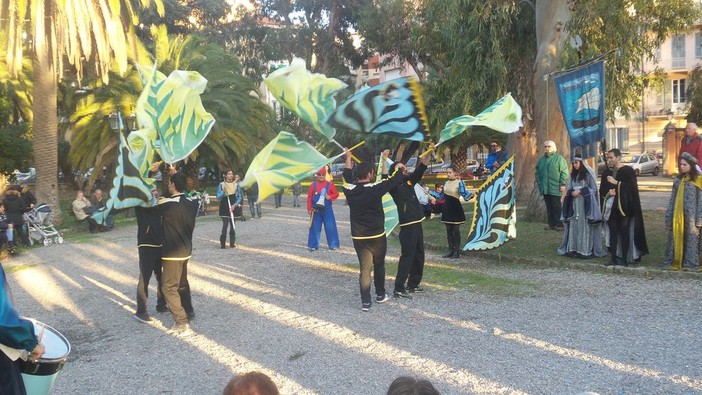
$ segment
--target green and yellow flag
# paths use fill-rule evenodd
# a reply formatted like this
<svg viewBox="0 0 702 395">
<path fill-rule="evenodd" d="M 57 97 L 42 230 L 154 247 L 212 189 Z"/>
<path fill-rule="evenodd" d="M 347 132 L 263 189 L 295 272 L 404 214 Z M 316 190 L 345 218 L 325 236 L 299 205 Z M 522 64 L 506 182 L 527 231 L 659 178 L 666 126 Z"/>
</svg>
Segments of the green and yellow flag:
<svg viewBox="0 0 702 395">
<path fill-rule="evenodd" d="M 335 94 L 347 86 L 344 82 L 334 78 L 328 78 L 322 74 L 312 73 L 306 69 L 305 60 L 298 58 L 294 58 L 291 64 L 285 68 L 279 69 L 270 74 L 264 81 L 271 93 L 283 106 L 296 114 L 331 141 L 336 133 L 334 128 L 323 123 L 336 107 Z"/>
<path fill-rule="evenodd" d="M 196 71 L 189 71 L 175 70 L 167 77 L 153 67 L 138 65 L 144 88 L 137 101 L 136 112 L 139 125 L 146 129 L 154 129 L 158 134 L 157 149 L 162 159 L 167 163 L 174 163 L 188 157 L 206 138 L 215 122 L 214 117 L 205 110 L 199 97 L 204 91 L 208 81 Z"/>
<path fill-rule="evenodd" d="M 287 188 L 311 175 L 324 166 L 342 156 L 343 153 L 328 159 L 308 143 L 304 141 L 298 141 L 294 135 L 288 132 L 281 131 L 253 160 L 246 173 L 242 186 L 248 188 L 258 182 L 259 193 L 258 198 L 260 202 L 280 190 Z"/>
<path fill-rule="evenodd" d="M 475 117 L 468 115 L 464 115 L 453 119 L 447 123 L 445 127 L 440 133 L 440 139 L 436 146 L 459 135 L 469 127 L 474 126 L 484 126 L 503 133 L 512 133 L 518 130 L 522 125 L 522 109 L 509 93 L 488 108 Z"/>
</svg>

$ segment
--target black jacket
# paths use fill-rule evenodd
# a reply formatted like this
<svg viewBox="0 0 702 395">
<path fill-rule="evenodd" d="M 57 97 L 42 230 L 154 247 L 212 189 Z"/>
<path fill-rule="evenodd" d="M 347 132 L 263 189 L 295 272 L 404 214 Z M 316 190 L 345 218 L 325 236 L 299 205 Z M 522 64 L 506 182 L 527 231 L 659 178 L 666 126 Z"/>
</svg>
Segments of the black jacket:
<svg viewBox="0 0 702 395">
<path fill-rule="evenodd" d="M 398 209 L 399 222 L 400 226 L 404 226 L 423 221 L 425 216 L 415 192 L 414 187 L 421 179 L 427 166 L 420 162 L 414 172 L 408 175 L 402 175 L 402 182 L 389 191 Z"/>
<path fill-rule="evenodd" d="M 137 221 L 138 229 L 137 237 L 138 247 L 146 247 L 161 248 L 163 237 L 162 220 L 161 216 L 156 211 L 142 207 L 136 207 L 135 212 Z"/>
<path fill-rule="evenodd" d="M 384 223 L 384 212 L 382 204 L 382 196 L 390 190 L 398 185 L 403 180 L 403 176 L 398 170 L 389 178 L 377 183 L 367 183 L 351 184 L 352 174 L 351 169 L 344 168 L 343 173 L 343 177 L 345 181 L 343 188 L 350 210 L 350 218 L 352 239 L 368 239 L 377 238 L 385 236 Z"/>
<path fill-rule="evenodd" d="M 163 231 L 162 250 L 162 260 L 185 260 L 191 258 L 192 248 L 192 238 L 197 212 L 197 202 L 187 198 L 184 194 L 180 193 L 168 198 L 159 203 L 156 207 L 148 210 L 155 210 L 162 218 Z"/>
<path fill-rule="evenodd" d="M 25 210 L 24 201 L 18 195 L 12 194 L 7 194 L 3 200 L 3 204 L 9 221 L 14 224 L 24 224 L 23 214 Z"/>
</svg>

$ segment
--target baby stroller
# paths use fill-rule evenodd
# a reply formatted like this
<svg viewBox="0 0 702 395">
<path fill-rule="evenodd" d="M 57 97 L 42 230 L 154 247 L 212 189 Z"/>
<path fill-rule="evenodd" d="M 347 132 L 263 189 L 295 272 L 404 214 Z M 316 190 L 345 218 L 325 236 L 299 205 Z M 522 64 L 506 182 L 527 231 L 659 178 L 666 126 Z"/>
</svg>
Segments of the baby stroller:
<svg viewBox="0 0 702 395">
<path fill-rule="evenodd" d="M 48 246 L 54 243 L 60 244 L 63 243 L 63 238 L 55 228 L 51 221 L 51 208 L 45 204 L 40 204 L 23 215 L 28 228 L 30 243 L 32 245 L 36 242 Z"/>
</svg>

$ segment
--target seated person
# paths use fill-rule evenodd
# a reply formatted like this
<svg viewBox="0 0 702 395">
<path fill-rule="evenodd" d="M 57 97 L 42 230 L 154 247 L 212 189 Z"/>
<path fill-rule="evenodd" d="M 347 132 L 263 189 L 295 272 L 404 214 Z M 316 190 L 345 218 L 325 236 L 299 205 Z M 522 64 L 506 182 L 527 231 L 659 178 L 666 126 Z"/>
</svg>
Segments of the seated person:
<svg viewBox="0 0 702 395">
<path fill-rule="evenodd" d="M 4 205 L 0 202 L 0 249 L 5 245 L 7 245 L 10 252 L 13 252 L 15 247 L 14 240 L 13 224 L 8 219 L 5 213 L 5 209 Z"/>
<path fill-rule="evenodd" d="M 434 191 L 429 191 L 429 195 L 435 199 L 429 201 L 432 207 L 432 213 L 437 214 L 441 213 L 445 198 L 443 196 L 443 183 L 436 183 Z"/>
<path fill-rule="evenodd" d="M 96 208 L 99 212 L 101 210 L 105 210 L 105 198 L 103 197 L 103 193 L 100 189 L 96 189 L 94 193 L 90 196 L 89 200 L 92 206 Z M 114 218 L 112 215 L 108 215 L 105 219 L 104 225 L 99 225 L 99 229 L 102 231 L 108 230 L 112 230 L 114 226 Z"/>
<path fill-rule="evenodd" d="M 83 191 L 78 191 L 76 194 L 76 199 L 72 203 L 72 210 L 75 216 L 77 221 L 82 221 L 86 220 L 88 223 L 90 232 L 95 233 L 98 229 L 98 225 L 94 219 L 89 216 L 96 211 L 96 209 L 84 195 Z"/>
<path fill-rule="evenodd" d="M 431 218 L 432 208 L 430 204 L 430 200 L 434 198 L 429 195 L 426 185 L 422 183 L 415 183 L 414 190 L 420 205 L 423 211 L 425 218 Z"/>
</svg>

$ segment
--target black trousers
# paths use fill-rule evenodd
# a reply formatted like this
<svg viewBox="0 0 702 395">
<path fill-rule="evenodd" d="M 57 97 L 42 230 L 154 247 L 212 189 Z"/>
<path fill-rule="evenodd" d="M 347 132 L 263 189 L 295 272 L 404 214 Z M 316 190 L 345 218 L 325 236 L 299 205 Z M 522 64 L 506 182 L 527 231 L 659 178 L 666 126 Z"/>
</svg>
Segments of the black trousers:
<svg viewBox="0 0 702 395">
<path fill-rule="evenodd" d="M 548 226 L 551 227 L 564 226 L 560 219 L 562 207 L 561 202 L 561 196 L 549 195 L 543 195 L 544 200 L 546 208 L 548 221 Z"/>
<path fill-rule="evenodd" d="M 460 250 L 461 248 L 460 224 L 445 224 L 446 228 L 449 250 L 452 251 Z"/>
<path fill-rule="evenodd" d="M 220 217 L 222 220 L 222 228 L 220 236 L 220 241 L 223 246 L 226 241 L 227 230 L 229 229 L 230 244 L 234 244 L 236 240 L 236 233 L 232 218 L 230 217 Z"/>
<path fill-rule="evenodd" d="M 400 227 L 399 239 L 401 246 L 401 255 L 399 261 L 397 274 L 394 287 L 395 292 L 405 292 L 405 282 L 407 282 L 407 287 L 412 288 L 418 287 L 421 281 L 425 259 L 422 222 Z"/>
<path fill-rule="evenodd" d="M 5 395 L 26 395 L 25 389 L 18 361 L 13 361 L 2 352 L 0 350 L 0 394 Z"/>
<path fill-rule="evenodd" d="M 385 235 L 380 237 L 371 239 L 353 239 L 353 243 L 357 254 L 360 266 L 360 273 L 359 280 L 362 303 L 371 303 L 371 295 L 370 291 L 371 283 L 371 271 L 374 271 L 373 281 L 375 288 L 376 295 L 380 296 L 385 294 L 385 259 L 387 247 L 387 240 Z"/>
<path fill-rule="evenodd" d="M 140 274 L 137 289 L 137 314 L 147 313 L 148 287 L 152 273 L 155 277 L 157 282 L 157 309 L 162 310 L 166 305 L 162 290 L 162 272 L 161 247 L 139 247 L 139 264 Z"/>
</svg>

